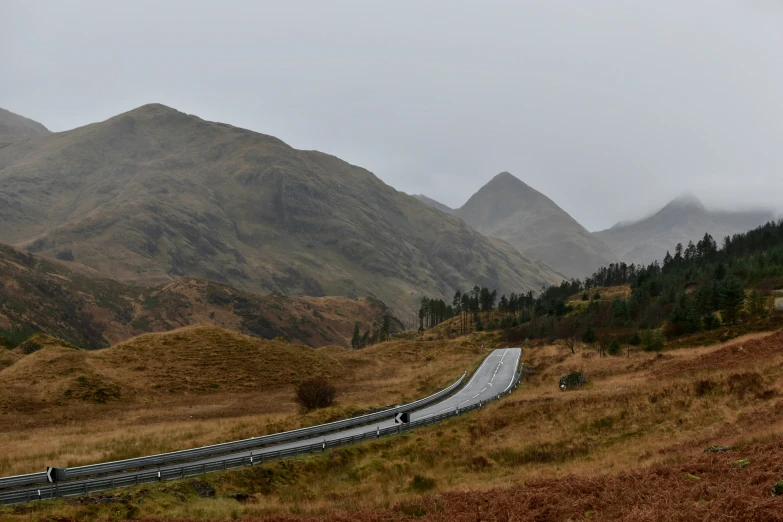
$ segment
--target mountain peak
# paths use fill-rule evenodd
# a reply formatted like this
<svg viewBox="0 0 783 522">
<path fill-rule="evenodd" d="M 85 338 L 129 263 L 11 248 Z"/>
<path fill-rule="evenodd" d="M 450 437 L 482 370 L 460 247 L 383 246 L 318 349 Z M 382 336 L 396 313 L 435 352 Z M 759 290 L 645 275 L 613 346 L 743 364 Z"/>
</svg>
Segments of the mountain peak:
<svg viewBox="0 0 783 522">
<path fill-rule="evenodd" d="M 706 210 L 706 208 L 699 198 L 691 192 L 683 192 L 668 203 L 663 210 L 676 208 L 679 209 L 693 209 L 701 211 Z"/>
<path fill-rule="evenodd" d="M 455 214 L 469 225 L 485 235 L 502 239 L 524 254 L 536 256 L 568 277 L 583 277 L 599 267 L 615 261 L 613 254 L 602 243 L 591 236 L 584 228 L 547 196 L 539 192 L 508 172 L 504 171 L 496 175 L 467 201 Z"/>
</svg>

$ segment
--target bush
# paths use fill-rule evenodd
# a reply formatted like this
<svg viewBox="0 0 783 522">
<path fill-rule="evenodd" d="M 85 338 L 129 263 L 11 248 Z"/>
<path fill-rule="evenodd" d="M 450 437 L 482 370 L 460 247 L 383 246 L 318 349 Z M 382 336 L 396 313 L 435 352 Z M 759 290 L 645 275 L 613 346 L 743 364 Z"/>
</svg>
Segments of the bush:
<svg viewBox="0 0 783 522">
<path fill-rule="evenodd" d="M 703 319 L 703 322 L 705 330 L 713 330 L 721 326 L 721 322 L 717 315 L 713 313 L 706 314 Z"/>
<path fill-rule="evenodd" d="M 709 394 L 713 392 L 716 388 L 715 383 L 710 380 L 706 379 L 701 379 L 694 382 L 694 393 L 697 397 L 701 397 Z"/>
<path fill-rule="evenodd" d="M 641 337 L 638 331 L 635 331 L 629 340 L 628 343 L 633 346 L 640 346 L 641 344 Z"/>
<path fill-rule="evenodd" d="M 338 392 L 335 386 L 322 377 L 312 377 L 301 382 L 297 388 L 296 392 L 295 401 L 305 408 L 309 410 L 328 407 L 334 404 Z"/>
<path fill-rule="evenodd" d="M 619 354 L 621 350 L 621 346 L 620 342 L 616 339 L 612 339 L 608 344 L 607 349 L 607 353 L 614 356 Z"/>
<path fill-rule="evenodd" d="M 587 344 L 593 344 L 596 340 L 596 335 L 595 331 L 590 324 L 584 331 L 582 337 L 582 341 Z"/>
<path fill-rule="evenodd" d="M 665 347 L 665 339 L 663 333 L 659 330 L 645 330 L 641 336 L 641 345 L 645 351 L 659 351 Z"/>
<path fill-rule="evenodd" d="M 587 383 L 587 381 L 582 371 L 575 370 L 570 372 L 566 375 L 560 378 L 559 387 L 562 390 L 583 386 Z"/>
<path fill-rule="evenodd" d="M 412 480 L 411 485 L 411 489 L 418 492 L 423 492 L 428 491 L 434 489 L 436 483 L 435 479 L 434 479 L 420 475 L 415 475 Z"/>
</svg>

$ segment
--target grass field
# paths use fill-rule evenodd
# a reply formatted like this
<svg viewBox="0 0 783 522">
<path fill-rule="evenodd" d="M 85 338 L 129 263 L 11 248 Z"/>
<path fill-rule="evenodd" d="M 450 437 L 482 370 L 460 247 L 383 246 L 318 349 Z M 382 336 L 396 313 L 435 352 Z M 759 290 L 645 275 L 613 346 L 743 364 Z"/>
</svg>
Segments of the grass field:
<svg viewBox="0 0 783 522">
<path fill-rule="evenodd" d="M 652 497 L 661 502 L 666 494 L 656 490 L 644 496 L 636 485 L 623 489 L 624 480 L 647 480 L 671 489 L 679 510 L 671 520 L 701 518 L 726 507 L 727 496 L 717 496 L 718 491 L 733 491 L 740 503 L 763 506 L 775 479 L 773 461 L 756 457 L 766 451 L 783 456 L 783 445 L 777 443 L 783 424 L 780 381 L 783 376 L 783 332 L 750 335 L 710 347 L 673 349 L 659 354 L 632 351 L 629 356 L 601 358 L 586 347 L 572 355 L 565 347 L 550 345 L 526 350 L 522 357 L 533 372 L 511 396 L 482 410 L 398 437 L 338 449 L 322 454 L 184 481 L 120 491 L 105 504 L 71 500 L 0 511 L 9 520 L 37 519 L 53 513 L 78 519 L 109 519 L 116 514 L 161 519 L 218 519 L 309 514 L 336 520 L 382 520 L 419 515 L 432 520 L 475 520 L 475 510 L 486 506 L 491 520 L 527 519 L 549 513 L 556 519 L 587 517 L 653 520 Z M 425 361 L 417 350 L 437 343 L 402 343 L 378 349 L 374 356 L 406 361 L 414 366 Z M 573 368 L 584 370 L 589 384 L 581 389 L 561 393 L 556 386 L 560 376 Z M 250 419 L 227 416 L 201 425 L 239 434 Z M 705 456 L 704 449 L 717 444 L 733 447 L 727 454 Z M 732 461 L 750 457 L 748 470 L 732 471 Z M 293 412 L 279 417 L 279 423 L 307 422 Z M 459 349 L 443 341 L 441 358 Z M 201 497 L 206 486 L 214 489 L 214 496 Z M 515 497 L 530 499 L 526 504 L 508 501 Z M 188 424 L 168 426 L 173 434 Z M 165 436 L 151 428 L 148 437 Z M 599 499 L 589 491 L 605 491 Z"/>
<path fill-rule="evenodd" d="M 274 341 L 266 341 L 210 326 L 185 327 L 165 334 L 147 334 L 102 351 L 87 351 L 57 346 L 56 340 L 37 337 L 42 349 L 28 355 L 5 350 L 15 362 L 0 371 L 0 435 L 3 439 L 3 450 L 0 456 L 0 476 L 32 472 L 54 464 L 67 467 L 150 454 L 259 435 L 339 419 L 361 410 L 406 402 L 435 392 L 477 365 L 489 349 L 482 350 L 478 338 L 449 343 L 394 341 L 356 351 L 333 347 L 315 349 Z M 341 392 L 335 407 L 303 415 L 293 399 L 295 384 L 309 375 L 324 375 L 336 384 Z"/>
</svg>

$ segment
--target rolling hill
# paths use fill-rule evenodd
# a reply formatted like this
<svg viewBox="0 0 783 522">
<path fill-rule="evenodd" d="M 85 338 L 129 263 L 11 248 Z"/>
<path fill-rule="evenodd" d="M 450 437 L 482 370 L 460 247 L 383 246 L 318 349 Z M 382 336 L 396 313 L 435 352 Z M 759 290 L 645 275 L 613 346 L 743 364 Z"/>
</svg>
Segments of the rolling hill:
<svg viewBox="0 0 783 522">
<path fill-rule="evenodd" d="M 478 284 L 505 292 L 537 289 L 562 277 L 544 263 L 509 250 L 501 251 L 466 224 L 384 184 L 370 172 L 321 152 L 296 150 L 276 138 L 189 115 L 159 104 L 150 104 L 102 122 L 9 145 L 0 150 L 0 240 L 51 257 L 77 261 L 125 284 L 160 285 L 187 275 L 222 282 L 244 290 L 316 296 L 339 295 L 348 297 L 377 296 L 396 311 L 413 311 L 421 295 L 439 295 L 450 298 L 454 291 Z"/>
<path fill-rule="evenodd" d="M 550 199 L 507 172 L 503 172 L 496 176 L 476 193 L 460 208 L 454 211 L 455 215 L 486 236 L 499 238 L 505 241 L 522 253 L 540 259 L 550 266 L 569 277 L 583 277 L 600 267 L 616 261 L 616 257 L 606 245 L 594 237 L 583 227 Z"/>
<path fill-rule="evenodd" d="M 662 260 L 667 250 L 673 252 L 673 246 L 681 242 L 685 247 L 689 241 L 697 242 L 708 232 L 719 244 L 725 236 L 745 232 L 774 219 L 774 212 L 763 210 L 741 211 L 716 211 L 707 209 L 695 196 L 687 194 L 675 198 L 660 210 L 652 215 L 637 221 L 628 223 L 619 223 L 608 229 L 592 234 L 608 245 L 625 263 L 648 264 L 656 260 Z"/>
<path fill-rule="evenodd" d="M 78 346 L 95 348 L 107 346 L 143 333 L 165 331 L 187 325 L 210 324 L 267 339 L 278 337 L 315 347 L 327 345 L 349 346 L 354 326 L 358 323 L 362 331 L 378 329 L 390 312 L 381 301 L 370 297 L 354 300 L 343 297 L 290 297 L 279 294 L 259 295 L 236 289 L 226 284 L 192 278 L 183 278 L 154 287 L 128 286 L 102 276 L 93 270 L 76 263 L 53 260 L 28 253 L 0 244 L 0 368 L 9 355 L 2 347 L 12 348 L 33 333 L 39 332 L 63 339 Z M 401 331 L 403 326 L 391 317 L 391 331 Z"/>
</svg>

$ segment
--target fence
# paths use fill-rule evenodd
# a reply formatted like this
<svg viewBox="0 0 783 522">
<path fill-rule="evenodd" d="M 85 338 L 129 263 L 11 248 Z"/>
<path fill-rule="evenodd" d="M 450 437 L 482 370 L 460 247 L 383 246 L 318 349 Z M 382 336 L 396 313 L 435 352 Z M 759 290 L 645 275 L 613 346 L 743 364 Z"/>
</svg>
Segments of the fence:
<svg viewBox="0 0 783 522">
<path fill-rule="evenodd" d="M 360 426 L 391 417 L 400 412 L 425 406 L 453 392 L 464 380 L 466 372 L 461 377 L 448 387 L 431 395 L 408 404 L 401 405 L 378 412 L 306 428 L 224 443 L 149 456 L 97 464 L 68 468 L 67 473 L 69 478 L 80 478 L 141 468 L 159 466 L 201 458 L 249 450 L 273 444 L 311 437 L 342 430 L 348 427 Z M 46 472 L 37 473 L 0 478 L 0 490 L 47 483 Z"/>
<path fill-rule="evenodd" d="M 144 471 L 133 474 L 57 484 L 36 489 L 22 490 L 0 494 L 0 503 L 8 505 L 68 496 L 76 496 L 123 487 L 129 487 L 147 483 L 187 478 L 213 472 L 255 465 L 266 462 L 315 453 L 323 452 L 329 449 L 397 434 L 420 427 L 437 423 L 449 418 L 481 408 L 485 404 L 498 400 L 512 391 L 517 387 L 524 373 L 523 364 L 508 388 L 490 399 L 448 412 L 424 418 L 407 423 L 381 429 L 374 429 L 361 434 L 316 444 L 311 444 L 284 450 L 266 452 L 256 455 L 227 458 L 221 461 L 203 464 L 184 465 L 178 468 L 170 468 L 163 470 Z M 462 378 L 454 384 L 461 383 Z"/>
</svg>

